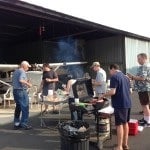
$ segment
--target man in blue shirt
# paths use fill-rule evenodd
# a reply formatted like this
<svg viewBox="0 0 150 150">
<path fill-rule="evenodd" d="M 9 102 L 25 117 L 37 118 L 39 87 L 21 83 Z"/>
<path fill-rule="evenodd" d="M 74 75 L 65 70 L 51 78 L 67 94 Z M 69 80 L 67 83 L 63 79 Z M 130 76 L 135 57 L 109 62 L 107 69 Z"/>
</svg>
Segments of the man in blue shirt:
<svg viewBox="0 0 150 150">
<path fill-rule="evenodd" d="M 118 144 L 115 150 L 125 150 L 129 149 L 128 144 L 128 135 L 129 131 L 128 122 L 130 118 L 131 99 L 130 95 L 131 95 L 130 83 L 129 78 L 122 73 L 119 69 L 119 67 L 117 64 L 113 64 L 109 66 L 111 78 L 110 79 L 110 90 L 104 94 L 103 95 L 103 96 L 99 98 L 102 98 L 107 96 L 111 96 L 112 106 L 114 108 L 115 122 L 116 127 L 117 131 L 117 144 Z"/>
<path fill-rule="evenodd" d="M 28 71 L 29 67 L 31 67 L 27 61 L 22 61 L 19 69 L 17 69 L 14 71 L 12 79 L 13 91 L 14 98 L 16 105 L 14 116 L 14 129 L 17 129 L 22 128 L 26 130 L 28 130 L 32 128 L 29 124 L 28 126 L 29 110 L 29 99 L 27 91 L 27 88 L 32 86 L 32 85 L 27 78 L 26 73 L 27 69 Z M 20 118 L 20 114 L 22 113 L 21 120 Z"/>
</svg>

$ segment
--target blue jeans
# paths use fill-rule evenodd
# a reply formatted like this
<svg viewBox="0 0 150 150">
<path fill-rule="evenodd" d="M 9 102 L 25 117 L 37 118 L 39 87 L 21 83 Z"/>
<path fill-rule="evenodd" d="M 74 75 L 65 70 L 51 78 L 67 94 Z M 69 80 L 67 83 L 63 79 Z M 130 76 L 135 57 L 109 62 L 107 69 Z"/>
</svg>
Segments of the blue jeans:
<svg viewBox="0 0 150 150">
<path fill-rule="evenodd" d="M 20 123 L 20 125 L 24 126 L 28 124 L 29 112 L 29 99 L 28 95 L 27 90 L 18 89 L 14 89 L 13 92 L 14 98 L 16 105 L 14 116 L 14 123 Z M 22 112 L 21 118 L 20 120 L 20 115 Z"/>
</svg>

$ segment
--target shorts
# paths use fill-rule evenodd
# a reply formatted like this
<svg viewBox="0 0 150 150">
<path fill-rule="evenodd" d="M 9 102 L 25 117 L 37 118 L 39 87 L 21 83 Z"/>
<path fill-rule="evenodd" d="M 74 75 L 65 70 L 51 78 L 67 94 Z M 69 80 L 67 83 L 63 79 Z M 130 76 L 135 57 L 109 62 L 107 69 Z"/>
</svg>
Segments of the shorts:
<svg viewBox="0 0 150 150">
<path fill-rule="evenodd" d="M 139 98 L 141 105 L 149 105 L 150 93 L 149 91 L 145 91 L 143 92 L 138 92 Z"/>
<path fill-rule="evenodd" d="M 124 124 L 128 122 L 129 122 L 130 118 L 130 108 L 126 108 L 122 109 L 124 108 L 118 109 L 115 108 L 114 111 L 115 120 L 115 124 L 116 126 Z"/>
</svg>

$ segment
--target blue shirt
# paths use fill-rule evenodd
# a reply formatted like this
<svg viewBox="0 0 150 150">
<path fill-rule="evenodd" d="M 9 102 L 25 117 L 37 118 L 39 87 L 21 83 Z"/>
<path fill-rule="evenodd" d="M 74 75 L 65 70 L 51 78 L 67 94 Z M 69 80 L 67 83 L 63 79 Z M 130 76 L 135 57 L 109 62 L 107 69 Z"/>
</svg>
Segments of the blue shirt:
<svg viewBox="0 0 150 150">
<path fill-rule="evenodd" d="M 19 69 L 15 70 L 13 74 L 12 81 L 13 89 L 27 89 L 27 86 L 26 86 L 19 81 L 22 80 L 27 80 L 27 76 L 25 71 L 22 69 Z"/>
<path fill-rule="evenodd" d="M 110 78 L 110 88 L 116 88 L 116 92 L 114 96 L 113 94 L 111 97 L 112 101 L 112 107 L 117 108 L 131 108 L 131 101 L 130 86 L 130 82 L 128 78 L 120 71 L 119 71 Z"/>
</svg>

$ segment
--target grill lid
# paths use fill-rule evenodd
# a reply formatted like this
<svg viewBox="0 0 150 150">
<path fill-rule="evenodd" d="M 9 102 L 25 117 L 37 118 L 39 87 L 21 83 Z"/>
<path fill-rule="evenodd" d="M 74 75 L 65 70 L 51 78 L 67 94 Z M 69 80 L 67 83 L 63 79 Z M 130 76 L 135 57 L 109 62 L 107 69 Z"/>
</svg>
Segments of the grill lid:
<svg viewBox="0 0 150 150">
<path fill-rule="evenodd" d="M 91 79 L 81 78 L 82 79 L 77 79 L 77 80 L 73 86 L 72 85 L 73 93 L 75 98 L 79 98 L 80 102 L 90 102 L 88 101 L 92 100 L 92 98 L 94 94 L 93 90 L 92 83 Z"/>
</svg>

